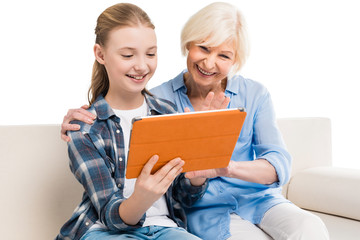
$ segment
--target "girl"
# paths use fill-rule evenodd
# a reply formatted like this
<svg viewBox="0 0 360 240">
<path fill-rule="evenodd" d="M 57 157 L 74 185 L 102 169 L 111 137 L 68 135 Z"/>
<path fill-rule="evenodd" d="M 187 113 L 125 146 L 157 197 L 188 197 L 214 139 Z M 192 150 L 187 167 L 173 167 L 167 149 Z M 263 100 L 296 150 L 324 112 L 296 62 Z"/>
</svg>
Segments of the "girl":
<svg viewBox="0 0 360 240">
<path fill-rule="evenodd" d="M 63 226 L 57 239 L 148 239 L 149 235 L 153 239 L 199 239 L 185 230 L 184 213 L 177 202 L 187 205 L 191 205 L 205 193 L 206 183 L 204 179 L 189 180 L 180 175 L 184 161 L 178 158 L 172 160 L 154 174 L 149 173 L 159 157 L 155 155 L 148 162 L 137 179 L 125 179 L 125 173 L 129 138 L 132 117 L 155 114 L 166 114 L 175 112 L 174 105 L 167 101 L 155 98 L 145 90 L 145 86 L 154 73 L 157 65 L 157 48 L 154 27 L 146 13 L 135 5 L 123 3 L 108 8 L 99 16 L 95 30 L 96 40 L 94 51 L 96 60 L 93 67 L 92 80 L 89 92 L 90 112 L 98 116 L 92 125 L 78 122 L 81 126 L 80 131 L 67 133 L 71 140 L 68 144 L 68 149 L 70 160 L 70 168 L 77 179 L 83 186 L 85 190 L 82 201 L 74 212 L 70 220 Z"/>
</svg>

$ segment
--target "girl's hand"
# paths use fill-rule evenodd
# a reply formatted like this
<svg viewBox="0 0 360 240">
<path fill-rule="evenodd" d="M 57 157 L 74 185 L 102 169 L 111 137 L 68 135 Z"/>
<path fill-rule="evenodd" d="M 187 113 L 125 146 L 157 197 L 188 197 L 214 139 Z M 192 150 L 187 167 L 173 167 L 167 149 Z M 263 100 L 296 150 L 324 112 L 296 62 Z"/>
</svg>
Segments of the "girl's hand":
<svg viewBox="0 0 360 240">
<path fill-rule="evenodd" d="M 133 194 L 138 197 L 142 198 L 142 202 L 148 202 L 149 207 L 157 200 L 163 195 L 164 195 L 175 178 L 180 174 L 182 170 L 182 166 L 184 165 L 184 161 L 179 158 L 176 158 L 170 161 L 155 173 L 151 174 L 152 169 L 158 160 L 160 156 L 154 155 L 145 165 L 136 181 L 134 192 Z"/>
<path fill-rule="evenodd" d="M 87 111 L 86 111 L 89 107 L 88 105 L 84 105 L 80 108 L 76 109 L 69 109 L 67 113 L 64 117 L 63 122 L 61 125 L 61 138 L 65 141 L 69 143 L 70 139 L 66 134 L 67 131 L 76 131 L 80 129 L 80 126 L 77 124 L 70 124 L 70 121 L 74 120 L 78 120 L 89 124 L 92 124 L 96 117 L 95 115 Z"/>
<path fill-rule="evenodd" d="M 165 165 L 155 173 L 151 174 L 152 169 L 159 158 L 156 154 L 150 158 L 150 159 L 145 165 L 136 181 L 134 191 L 132 195 L 120 205 L 119 212 L 120 216 L 124 222 L 130 225 L 134 225 L 139 222 L 139 221 L 143 215 L 160 197 L 164 195 L 173 181 L 181 172 L 184 161 L 179 158 L 176 158 L 172 160 Z"/>
</svg>

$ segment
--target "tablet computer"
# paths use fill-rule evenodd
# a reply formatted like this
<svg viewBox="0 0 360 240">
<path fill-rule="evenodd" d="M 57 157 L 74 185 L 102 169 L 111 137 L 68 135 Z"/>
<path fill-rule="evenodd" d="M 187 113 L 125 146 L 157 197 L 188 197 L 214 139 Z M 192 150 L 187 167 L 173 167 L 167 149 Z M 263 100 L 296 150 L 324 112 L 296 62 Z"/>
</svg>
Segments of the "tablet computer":
<svg viewBox="0 0 360 240">
<path fill-rule="evenodd" d="M 183 172 L 208 169 L 227 167 L 241 130 L 246 116 L 246 112 L 242 107 L 235 109 L 227 109 L 160 115 L 142 117 L 134 118 L 132 126 L 128 156 L 126 174 L 126 178 L 137 178 L 147 161 L 155 154 L 159 156 L 159 160 L 153 168 L 151 173 L 154 173 L 172 159 L 179 157 L 186 162 L 183 167 Z"/>
</svg>

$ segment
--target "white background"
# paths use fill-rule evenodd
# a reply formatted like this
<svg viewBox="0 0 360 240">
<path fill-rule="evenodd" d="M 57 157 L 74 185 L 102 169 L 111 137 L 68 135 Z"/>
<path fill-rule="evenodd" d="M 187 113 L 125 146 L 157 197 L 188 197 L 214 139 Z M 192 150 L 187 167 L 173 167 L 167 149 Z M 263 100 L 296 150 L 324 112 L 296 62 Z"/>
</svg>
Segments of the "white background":
<svg viewBox="0 0 360 240">
<path fill-rule="evenodd" d="M 333 136 L 333 158 L 335 166 L 360 168 L 360 159 L 357 153 L 360 146 L 359 96 L 360 64 L 360 8 L 355 0 L 328 1 L 322 0 L 304 0 L 300 1 L 288 0 L 228 0 L 242 11 L 247 21 L 251 44 L 250 58 L 240 73 L 244 76 L 263 83 L 271 92 L 278 117 L 327 117 L 332 120 Z M 75 108 L 87 103 L 87 91 L 89 86 L 92 66 L 94 59 L 92 49 L 94 42 L 94 29 L 98 15 L 106 8 L 120 1 L 68 0 L 57 1 L 33 0 L 19 0 L 17 1 L 1 1 L 0 6 L 0 82 L 0 125 L 27 124 L 60 124 L 68 108 Z M 149 84 L 150 88 L 170 79 L 178 74 L 185 66 L 185 60 L 180 54 L 179 39 L 182 26 L 193 13 L 213 1 L 199 0 L 158 1 L 154 0 L 128 1 L 136 4 L 145 10 L 154 22 L 158 38 L 159 60 L 157 72 Z"/>
</svg>

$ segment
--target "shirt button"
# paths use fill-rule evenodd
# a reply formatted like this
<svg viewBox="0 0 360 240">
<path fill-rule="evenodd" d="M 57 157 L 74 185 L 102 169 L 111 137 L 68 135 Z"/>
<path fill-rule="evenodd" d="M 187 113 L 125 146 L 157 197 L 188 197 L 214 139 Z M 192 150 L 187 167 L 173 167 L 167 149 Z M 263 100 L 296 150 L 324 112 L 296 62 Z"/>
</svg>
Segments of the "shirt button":
<svg viewBox="0 0 360 240">
<path fill-rule="evenodd" d="M 120 161 L 124 160 L 120 157 L 119 160 Z"/>
<path fill-rule="evenodd" d="M 118 188 L 122 188 L 120 187 L 122 186 L 120 182 L 118 185 Z"/>
<path fill-rule="evenodd" d="M 89 224 L 89 222 L 86 222 L 85 225 L 88 226 Z"/>
<path fill-rule="evenodd" d="M 116 133 L 120 133 L 120 130 L 118 129 L 117 128 Z"/>
</svg>

